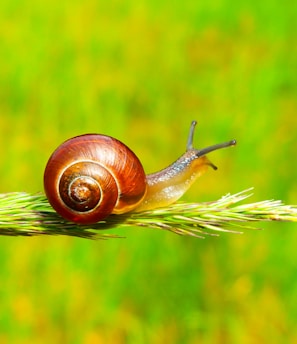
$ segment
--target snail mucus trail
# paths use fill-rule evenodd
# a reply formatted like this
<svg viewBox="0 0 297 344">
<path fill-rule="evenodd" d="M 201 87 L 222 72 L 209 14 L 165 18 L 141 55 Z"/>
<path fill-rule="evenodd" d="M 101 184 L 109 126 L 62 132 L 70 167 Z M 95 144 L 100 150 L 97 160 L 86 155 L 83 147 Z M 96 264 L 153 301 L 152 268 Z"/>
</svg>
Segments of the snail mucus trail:
<svg viewBox="0 0 297 344">
<path fill-rule="evenodd" d="M 44 189 L 50 204 L 65 219 L 82 224 L 88 224 L 95 223 L 104 219 L 111 214 L 120 214 L 133 211 L 137 212 L 149 210 L 170 205 L 176 201 L 186 192 L 196 179 L 204 173 L 208 167 L 216 168 L 205 155 L 215 150 L 236 145 L 235 140 L 213 145 L 203 149 L 194 149 L 193 142 L 196 121 L 192 121 L 190 128 L 186 151 L 182 156 L 166 168 L 158 172 L 146 175 L 138 158 L 127 146 L 118 140 L 109 136 L 97 134 L 88 134 L 75 137 L 64 142 L 54 151 L 47 164 L 44 175 Z"/>
</svg>

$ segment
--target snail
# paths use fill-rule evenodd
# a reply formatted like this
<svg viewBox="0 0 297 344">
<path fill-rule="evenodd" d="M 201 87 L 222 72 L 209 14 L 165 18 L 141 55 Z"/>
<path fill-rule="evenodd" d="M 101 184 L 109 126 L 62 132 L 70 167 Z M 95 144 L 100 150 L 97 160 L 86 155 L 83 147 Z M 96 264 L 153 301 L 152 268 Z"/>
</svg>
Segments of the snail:
<svg viewBox="0 0 297 344">
<path fill-rule="evenodd" d="M 146 175 L 138 157 L 124 144 L 113 137 L 97 134 L 88 134 L 74 137 L 61 144 L 54 152 L 47 163 L 44 174 L 44 189 L 49 202 L 56 211 L 67 220 L 81 224 L 91 224 L 103 220 L 111 214 L 120 214 L 133 211 L 138 212 L 166 206 L 178 200 L 199 176 L 205 172 L 208 167 L 217 168 L 207 159 L 206 154 L 218 149 L 235 145 L 237 141 L 233 140 L 215 145 L 199 150 L 193 147 L 193 139 L 196 121 L 193 121 L 190 128 L 186 151 L 183 155 L 168 167 L 158 172 Z"/>
</svg>

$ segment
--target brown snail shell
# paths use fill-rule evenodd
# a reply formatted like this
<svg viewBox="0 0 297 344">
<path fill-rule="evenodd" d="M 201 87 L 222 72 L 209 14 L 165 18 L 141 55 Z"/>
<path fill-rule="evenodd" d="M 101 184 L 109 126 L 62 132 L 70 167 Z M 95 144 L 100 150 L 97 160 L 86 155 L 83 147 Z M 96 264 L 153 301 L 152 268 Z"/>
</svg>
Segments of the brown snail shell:
<svg viewBox="0 0 297 344">
<path fill-rule="evenodd" d="M 83 224 L 95 223 L 105 218 L 112 213 L 118 214 L 127 212 L 132 210 L 140 204 L 146 193 L 146 177 L 142 166 L 136 155 L 123 143 L 111 137 L 97 134 L 88 134 L 69 139 L 57 148 L 48 161 L 44 175 L 44 188 L 49 202 L 60 215 L 71 221 Z"/>
</svg>

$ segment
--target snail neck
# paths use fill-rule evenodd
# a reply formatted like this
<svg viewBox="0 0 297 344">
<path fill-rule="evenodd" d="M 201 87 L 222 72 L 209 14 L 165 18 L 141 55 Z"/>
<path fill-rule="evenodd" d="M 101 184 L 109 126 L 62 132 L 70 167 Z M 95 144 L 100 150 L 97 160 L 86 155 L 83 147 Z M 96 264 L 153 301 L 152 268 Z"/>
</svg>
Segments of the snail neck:
<svg viewBox="0 0 297 344">
<path fill-rule="evenodd" d="M 200 150 L 193 148 L 193 140 L 195 128 L 197 121 L 192 121 L 189 133 L 186 152 L 181 157 L 168 167 L 158 172 L 146 176 L 147 182 L 147 191 L 142 203 L 133 211 L 144 211 L 156 208 L 167 206 L 178 200 L 190 187 L 198 177 L 205 173 L 209 166 L 217 170 L 216 166 L 211 163 L 206 156 L 210 152 L 235 145 L 237 141 L 233 140 L 213 145 Z"/>
<path fill-rule="evenodd" d="M 185 154 L 172 164 L 166 168 L 158 172 L 147 175 L 147 190 L 146 195 L 143 201 L 134 211 L 144 211 L 156 208 L 167 206 L 175 202 L 186 192 L 195 181 L 199 177 L 204 173 L 205 173 L 209 166 L 216 168 L 208 159 L 207 156 L 197 157 L 197 150 L 193 149 L 189 149 Z"/>
</svg>

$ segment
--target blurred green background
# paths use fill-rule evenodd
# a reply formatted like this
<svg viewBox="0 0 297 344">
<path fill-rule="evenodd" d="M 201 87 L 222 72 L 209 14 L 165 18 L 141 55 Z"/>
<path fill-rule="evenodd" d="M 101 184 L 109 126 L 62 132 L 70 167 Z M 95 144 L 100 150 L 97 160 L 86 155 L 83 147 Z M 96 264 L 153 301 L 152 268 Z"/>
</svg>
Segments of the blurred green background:
<svg viewBox="0 0 297 344">
<path fill-rule="evenodd" d="M 42 191 L 43 170 L 49 156 L 59 143 L 70 137 L 87 132 L 99 132 L 115 136 L 133 149 L 149 173 L 164 167 L 184 152 L 190 121 L 197 118 L 196 146 L 200 147 L 235 138 L 239 141 L 236 148 L 212 153 L 211 159 L 220 169 L 205 174 L 183 198 L 188 201 L 214 200 L 229 192 L 237 192 L 254 185 L 256 194 L 249 200 L 280 199 L 289 204 L 297 204 L 296 160 L 297 130 L 297 4 L 290 1 L 139 1 L 36 1 L 2 0 L 0 4 L 0 109 L 1 179 L 0 192 L 25 191 L 33 193 Z M 263 226 L 266 230 L 246 232 L 242 235 L 226 234 L 219 237 L 202 240 L 177 236 L 171 233 L 133 228 L 113 231 L 128 237 L 99 242 L 65 237 L 19 238 L 0 238 L 0 343 L 297 343 L 297 227 L 291 224 L 271 223 Z"/>
</svg>

